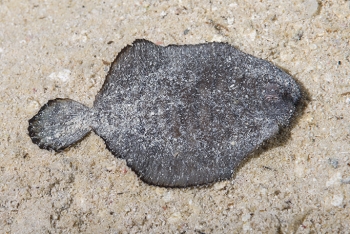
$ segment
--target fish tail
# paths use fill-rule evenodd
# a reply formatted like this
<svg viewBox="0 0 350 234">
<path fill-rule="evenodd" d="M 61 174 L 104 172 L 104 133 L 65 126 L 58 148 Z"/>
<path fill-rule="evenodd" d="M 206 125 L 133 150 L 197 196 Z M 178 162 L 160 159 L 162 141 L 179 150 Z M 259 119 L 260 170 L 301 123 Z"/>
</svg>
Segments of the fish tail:
<svg viewBox="0 0 350 234">
<path fill-rule="evenodd" d="M 92 116 L 89 108 L 86 106 L 70 99 L 54 99 L 56 100 L 51 100 L 43 106 L 35 116 L 29 120 L 29 128 L 28 126 L 29 135 L 33 143 L 37 144 L 41 149 L 53 150 L 58 152 L 70 146 L 80 140 L 91 131 L 91 122 Z"/>
</svg>

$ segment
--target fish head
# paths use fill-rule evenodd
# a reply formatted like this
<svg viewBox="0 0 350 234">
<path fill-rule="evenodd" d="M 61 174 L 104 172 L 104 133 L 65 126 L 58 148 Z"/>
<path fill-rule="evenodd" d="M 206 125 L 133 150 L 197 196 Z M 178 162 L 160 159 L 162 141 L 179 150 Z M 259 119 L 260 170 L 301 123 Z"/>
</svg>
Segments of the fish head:
<svg viewBox="0 0 350 234">
<path fill-rule="evenodd" d="M 274 77 L 273 80 L 266 82 L 262 91 L 261 99 L 265 114 L 276 121 L 279 126 L 284 126 L 288 125 L 295 111 L 297 104 L 301 97 L 301 93 L 299 87 L 295 81 L 287 74 L 281 71 L 281 72 L 277 74 L 280 77 Z"/>
</svg>

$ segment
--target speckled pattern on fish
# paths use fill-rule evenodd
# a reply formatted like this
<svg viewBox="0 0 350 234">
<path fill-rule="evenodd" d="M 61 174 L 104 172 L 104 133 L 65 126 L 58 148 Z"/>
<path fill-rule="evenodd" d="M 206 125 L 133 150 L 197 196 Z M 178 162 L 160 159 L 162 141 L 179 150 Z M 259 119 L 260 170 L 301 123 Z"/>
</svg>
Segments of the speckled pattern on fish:
<svg viewBox="0 0 350 234">
<path fill-rule="evenodd" d="M 105 82 L 97 96 L 91 109 L 75 101 L 68 99 L 57 99 L 49 101 L 29 122 L 29 133 L 34 143 L 38 144 L 40 148 L 59 151 L 68 147 L 83 138 L 91 130 L 104 139 L 107 147 L 116 157 L 125 159 L 128 166 L 139 175 L 142 180 L 150 184 L 168 187 L 185 187 L 206 184 L 230 178 L 240 162 L 265 141 L 278 133 L 280 127 L 288 125 L 300 98 L 300 90 L 293 78 L 269 62 L 244 53 L 225 43 L 209 43 L 193 45 L 180 45 L 158 46 L 146 40 L 136 40 L 133 44 L 126 47 L 121 51 L 111 66 Z"/>
</svg>

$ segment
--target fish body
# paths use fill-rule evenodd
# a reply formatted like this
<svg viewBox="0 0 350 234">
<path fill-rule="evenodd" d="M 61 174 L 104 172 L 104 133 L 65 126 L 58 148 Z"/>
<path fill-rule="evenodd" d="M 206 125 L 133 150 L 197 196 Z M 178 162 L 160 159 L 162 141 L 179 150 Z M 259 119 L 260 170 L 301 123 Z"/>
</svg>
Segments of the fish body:
<svg viewBox="0 0 350 234">
<path fill-rule="evenodd" d="M 68 99 L 57 99 L 49 101 L 29 122 L 29 135 L 40 148 L 59 151 L 68 147 L 81 139 L 92 130 L 102 138 L 107 147 L 116 157 L 125 159 L 128 166 L 145 182 L 154 185 L 168 187 L 184 187 L 208 184 L 230 178 L 241 161 L 265 141 L 278 133 L 279 129 L 289 124 L 301 95 L 299 87 L 293 78 L 269 62 L 244 53 L 225 43 L 209 43 L 193 45 L 180 45 L 158 46 L 146 40 L 138 40 L 123 49 L 112 64 L 105 81 L 95 100 L 91 109 L 75 101 Z"/>
</svg>

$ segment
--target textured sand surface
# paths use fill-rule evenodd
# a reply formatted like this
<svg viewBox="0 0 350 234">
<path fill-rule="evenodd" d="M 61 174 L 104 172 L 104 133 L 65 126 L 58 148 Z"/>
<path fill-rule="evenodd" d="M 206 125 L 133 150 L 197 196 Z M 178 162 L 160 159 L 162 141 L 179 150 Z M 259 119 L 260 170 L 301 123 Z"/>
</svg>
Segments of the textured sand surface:
<svg viewBox="0 0 350 234">
<path fill-rule="evenodd" d="M 276 1 L 188 1 L 184 0 L 154 1 L 4 1 L 0 2 L 0 233 L 243 233 L 349 233 L 350 227 L 350 1 L 302 0 L 280 2 Z M 116 159 L 105 147 L 103 140 L 93 133 L 78 144 L 59 154 L 40 149 L 32 143 L 27 133 L 28 121 L 49 99 L 68 97 L 91 107 L 95 96 L 101 87 L 110 64 L 121 49 L 138 38 L 145 38 L 161 45 L 174 44 L 195 44 L 210 41 L 227 42 L 245 52 L 267 60 L 284 69 L 303 87 L 304 99 L 293 125 L 247 160 L 231 180 L 213 184 L 207 187 L 182 189 L 168 189 L 150 186 L 140 181 L 122 160 Z"/>
</svg>

